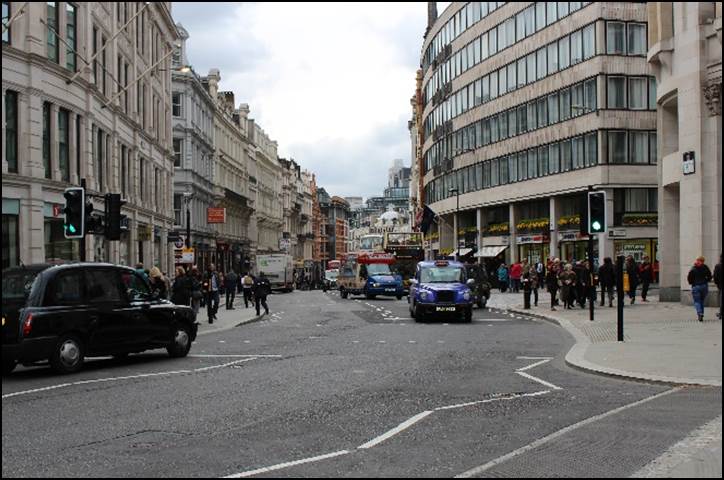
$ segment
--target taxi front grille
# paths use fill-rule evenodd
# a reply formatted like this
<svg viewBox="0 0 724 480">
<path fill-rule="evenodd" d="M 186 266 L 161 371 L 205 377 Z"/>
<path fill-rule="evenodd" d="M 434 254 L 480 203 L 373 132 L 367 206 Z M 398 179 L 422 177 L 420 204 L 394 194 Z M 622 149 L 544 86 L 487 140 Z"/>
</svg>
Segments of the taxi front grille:
<svg viewBox="0 0 724 480">
<path fill-rule="evenodd" d="M 437 294 L 437 301 L 440 302 L 447 302 L 451 303 L 454 302 L 455 296 L 455 292 L 453 291 L 438 291 Z"/>
</svg>

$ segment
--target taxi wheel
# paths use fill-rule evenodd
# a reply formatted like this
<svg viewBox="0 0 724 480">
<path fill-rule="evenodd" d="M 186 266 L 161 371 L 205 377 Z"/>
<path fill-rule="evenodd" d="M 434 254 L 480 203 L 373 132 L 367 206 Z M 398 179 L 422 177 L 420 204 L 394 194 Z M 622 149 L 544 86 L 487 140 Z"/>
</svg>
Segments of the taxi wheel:
<svg viewBox="0 0 724 480">
<path fill-rule="evenodd" d="M 417 322 L 424 322 L 425 318 L 424 314 L 417 304 L 415 304 L 413 308 L 413 317 L 416 321 Z"/>
<path fill-rule="evenodd" d="M 178 324 L 172 329 L 173 335 L 171 339 L 171 345 L 167 347 L 168 354 L 173 358 L 178 358 L 187 356 L 192 344 L 191 338 L 187 327 L 183 325 Z"/>
<path fill-rule="evenodd" d="M 65 374 L 73 373 L 78 371 L 82 368 L 84 361 L 84 348 L 83 343 L 79 338 L 74 335 L 65 335 L 60 338 L 53 351 L 49 359 L 52 369 L 58 373 Z"/>
</svg>

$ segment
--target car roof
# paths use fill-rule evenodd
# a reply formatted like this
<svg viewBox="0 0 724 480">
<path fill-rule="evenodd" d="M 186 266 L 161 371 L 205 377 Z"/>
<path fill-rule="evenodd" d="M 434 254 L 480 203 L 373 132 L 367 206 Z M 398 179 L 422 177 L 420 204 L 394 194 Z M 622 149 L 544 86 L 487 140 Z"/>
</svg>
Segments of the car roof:
<svg viewBox="0 0 724 480">
<path fill-rule="evenodd" d="M 82 268 L 97 268 L 108 267 L 120 269 L 134 270 L 130 267 L 108 263 L 90 262 L 74 262 L 70 263 L 56 264 L 50 263 L 32 264 L 12 267 L 2 271 L 4 274 L 27 271 L 39 273 L 49 269 L 56 272 L 73 269 Z"/>
<path fill-rule="evenodd" d="M 436 261 L 422 261 L 418 263 L 420 264 L 418 265 L 427 267 L 430 266 L 436 266 L 436 263 L 444 261 L 448 263 L 449 266 L 463 267 L 465 266 L 463 263 L 459 262 L 444 260 L 438 260 Z"/>
</svg>

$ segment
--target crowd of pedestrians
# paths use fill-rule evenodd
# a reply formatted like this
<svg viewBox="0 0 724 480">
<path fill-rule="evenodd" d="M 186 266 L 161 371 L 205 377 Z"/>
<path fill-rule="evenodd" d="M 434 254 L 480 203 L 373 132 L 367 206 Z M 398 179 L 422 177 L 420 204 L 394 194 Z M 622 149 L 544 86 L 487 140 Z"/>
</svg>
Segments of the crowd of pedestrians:
<svg viewBox="0 0 724 480">
<path fill-rule="evenodd" d="M 225 310 L 235 310 L 234 301 L 237 293 L 243 294 L 245 308 L 255 307 L 257 315 L 261 314 L 262 306 L 266 315 L 270 312 L 266 299 L 271 292 L 271 283 L 262 271 L 256 277 L 250 272 L 246 272 L 240 275 L 233 269 L 225 274 L 217 271 L 215 265 L 210 264 L 202 275 L 197 266 L 191 266 L 188 270 L 182 266 L 176 267 L 173 281 L 157 267 L 153 267 L 149 270 L 144 268 L 143 264 L 139 263 L 135 268 L 137 273 L 147 281 L 151 289 L 151 293 L 162 299 L 169 300 L 175 304 L 191 306 L 196 316 L 204 306 L 207 310 L 208 323 L 213 324 L 217 317 L 221 296 L 225 295 Z"/>
<path fill-rule="evenodd" d="M 572 309 L 577 305 L 584 309 L 588 300 L 597 301 L 598 290 L 600 289 L 600 306 L 614 307 L 613 301 L 616 290 L 616 268 L 611 258 L 607 256 L 599 267 L 594 266 L 593 271 L 587 260 L 564 263 L 558 258 L 550 258 L 544 265 L 541 261 L 529 266 L 526 259 L 508 266 L 504 263 L 500 264 L 495 273 L 499 290 L 503 293 L 509 290 L 514 293 L 524 292 L 524 309 L 531 309 L 531 298 L 534 306 L 538 305 L 539 289 L 544 288 L 550 293 L 551 299 L 550 309 L 554 311 L 561 306 L 565 309 Z M 717 287 L 720 307 L 717 317 L 721 318 L 721 304 L 722 300 L 721 285 L 721 255 L 712 275 L 703 257 L 698 257 L 687 275 L 698 320 L 703 321 L 705 301 L 709 292 L 709 283 L 713 280 Z M 640 264 L 630 255 L 624 259 L 624 294 L 628 296 L 630 305 L 635 304 L 640 286 L 640 297 L 642 302 L 649 302 L 648 297 L 650 286 L 656 280 L 657 270 L 648 256 L 644 255 Z"/>
</svg>

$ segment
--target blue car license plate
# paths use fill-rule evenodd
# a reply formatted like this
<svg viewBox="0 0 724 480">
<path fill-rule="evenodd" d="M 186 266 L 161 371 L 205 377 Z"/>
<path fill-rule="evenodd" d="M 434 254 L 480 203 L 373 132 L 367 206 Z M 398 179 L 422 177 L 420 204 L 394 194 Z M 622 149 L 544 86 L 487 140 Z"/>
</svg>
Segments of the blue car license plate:
<svg viewBox="0 0 724 480">
<path fill-rule="evenodd" d="M 452 306 L 437 306 L 436 309 L 437 312 L 454 312 L 456 311 L 456 307 Z"/>
<path fill-rule="evenodd" d="M 388 292 L 394 292 L 397 290 L 394 288 L 386 288 L 385 291 Z"/>
</svg>

